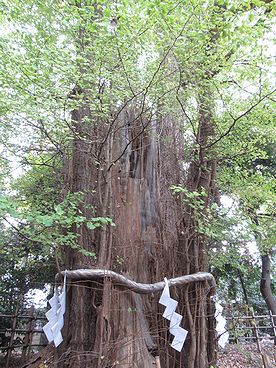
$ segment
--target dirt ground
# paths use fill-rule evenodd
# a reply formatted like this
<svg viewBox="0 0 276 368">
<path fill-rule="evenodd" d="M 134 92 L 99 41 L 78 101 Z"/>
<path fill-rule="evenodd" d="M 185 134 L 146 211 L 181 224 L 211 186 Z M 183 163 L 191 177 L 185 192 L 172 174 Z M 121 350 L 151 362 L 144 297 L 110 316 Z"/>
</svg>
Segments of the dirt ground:
<svg viewBox="0 0 276 368">
<path fill-rule="evenodd" d="M 38 353 L 33 355 L 28 362 L 24 362 L 20 356 L 19 355 L 15 356 L 12 356 L 10 363 L 8 368 L 50 368 L 53 366 L 54 356 L 54 349 L 52 345 L 48 345 L 47 347 L 42 350 Z M 0 355 L 0 368 L 6 368 L 6 362 L 5 358 L 1 353 Z"/>
<path fill-rule="evenodd" d="M 263 358 L 260 354 L 257 349 L 257 344 L 247 344 L 227 345 L 224 350 L 219 352 L 217 368 L 264 368 L 263 361 L 264 358 L 266 364 L 266 368 L 276 368 L 276 346 L 273 345 L 272 341 L 269 342 L 262 344 Z"/>
<path fill-rule="evenodd" d="M 220 350 L 218 356 L 218 362 L 216 368 L 263 368 L 263 358 L 258 352 L 256 344 L 240 344 L 238 345 L 227 345 L 224 350 Z M 24 364 L 20 358 L 21 357 L 13 357 L 8 368 L 51 368 L 54 360 L 53 352 L 54 350 L 50 344 L 40 353 L 33 356 L 29 362 Z M 267 344 L 263 344 L 262 347 L 264 354 L 264 358 L 266 362 L 267 368 L 276 368 L 276 347 L 270 342 Z M 5 361 L 3 356 L 0 356 L 0 368 L 5 368 Z M 168 367 L 161 367 L 164 368 L 170 368 Z"/>
</svg>

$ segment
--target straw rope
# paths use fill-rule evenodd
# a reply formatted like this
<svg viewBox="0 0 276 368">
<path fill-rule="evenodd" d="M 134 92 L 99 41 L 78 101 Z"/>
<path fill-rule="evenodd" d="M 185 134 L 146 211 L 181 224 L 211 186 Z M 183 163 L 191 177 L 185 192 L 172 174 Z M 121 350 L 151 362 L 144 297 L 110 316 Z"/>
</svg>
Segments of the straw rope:
<svg viewBox="0 0 276 368">
<path fill-rule="evenodd" d="M 157 282 L 152 284 L 139 283 L 132 280 L 122 275 L 110 270 L 98 269 L 80 269 L 76 270 L 62 271 L 61 275 L 64 276 L 66 272 L 67 277 L 73 281 L 79 281 L 83 280 L 87 281 L 100 279 L 105 278 L 109 278 L 116 284 L 123 287 L 140 294 L 144 294 L 155 293 L 163 290 L 165 283 L 164 281 Z M 210 285 L 210 291 L 212 294 L 215 292 L 216 284 L 215 280 L 212 274 L 205 272 L 200 272 L 198 273 L 181 276 L 174 278 L 168 279 L 169 286 L 175 286 L 184 285 L 196 282 L 202 282 L 207 281 Z M 56 274 L 56 280 L 60 275 L 60 274 Z"/>
</svg>

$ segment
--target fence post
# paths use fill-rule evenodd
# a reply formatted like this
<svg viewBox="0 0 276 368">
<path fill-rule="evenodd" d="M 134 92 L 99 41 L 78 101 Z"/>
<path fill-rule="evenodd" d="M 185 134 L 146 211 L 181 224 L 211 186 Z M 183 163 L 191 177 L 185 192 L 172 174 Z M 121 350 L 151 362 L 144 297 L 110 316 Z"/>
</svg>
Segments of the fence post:
<svg viewBox="0 0 276 368">
<path fill-rule="evenodd" d="M 35 309 L 33 304 L 30 309 L 30 314 L 29 331 L 29 337 L 28 354 L 28 360 L 30 357 L 32 344 L 34 329 L 35 324 L 34 323 L 35 318 L 34 317 L 34 313 Z"/>
<path fill-rule="evenodd" d="M 15 312 L 12 321 L 12 327 L 10 339 L 8 347 L 7 355 L 6 360 L 6 368 L 9 368 L 10 364 L 10 361 L 12 352 L 13 344 L 15 333 L 16 326 L 17 322 L 17 318 L 20 308 L 20 301 L 19 301 L 15 310 Z"/>
<path fill-rule="evenodd" d="M 269 310 L 269 313 L 271 321 L 273 331 L 274 335 L 274 345 L 276 345 L 276 327 L 275 322 L 276 318 L 275 314 L 274 316 L 271 310 Z"/>
<path fill-rule="evenodd" d="M 22 355 L 23 361 L 25 361 L 27 356 L 29 359 L 31 350 L 33 333 L 34 325 L 33 320 L 34 322 L 34 306 L 32 305 L 29 311 L 29 320 L 26 334 L 24 338 L 24 345 L 22 351 Z"/>
<path fill-rule="evenodd" d="M 268 358 L 265 353 L 262 352 L 262 349 L 259 337 L 258 329 L 257 327 L 256 320 L 253 307 L 252 306 L 251 311 L 252 318 L 251 322 L 253 330 L 254 336 L 255 334 L 258 350 L 262 358 L 264 368 L 270 368 L 269 365 L 270 365 L 268 359 Z"/>
<path fill-rule="evenodd" d="M 233 314 L 233 310 L 232 306 L 229 305 L 227 309 L 228 313 L 226 319 L 226 320 L 230 321 L 228 323 L 228 330 L 233 336 L 233 340 L 236 345 L 238 341 L 236 331 L 236 327 L 235 318 Z"/>
</svg>

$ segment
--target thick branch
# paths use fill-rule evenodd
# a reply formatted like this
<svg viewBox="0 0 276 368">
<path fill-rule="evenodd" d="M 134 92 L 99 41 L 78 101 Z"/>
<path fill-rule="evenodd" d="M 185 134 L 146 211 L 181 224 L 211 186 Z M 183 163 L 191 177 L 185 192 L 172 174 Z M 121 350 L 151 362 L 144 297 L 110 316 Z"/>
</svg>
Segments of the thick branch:
<svg viewBox="0 0 276 368">
<path fill-rule="evenodd" d="M 64 276 L 66 272 L 67 277 L 73 280 L 79 281 L 82 280 L 94 280 L 107 277 L 113 280 L 116 284 L 127 288 L 131 290 L 140 294 L 145 294 L 154 293 L 162 291 L 165 285 L 164 281 L 156 282 L 158 283 L 148 284 L 138 283 L 122 275 L 110 270 L 98 269 L 79 269 L 77 270 L 67 271 L 62 271 L 60 275 Z M 193 274 L 181 276 L 167 280 L 170 286 L 186 285 L 195 282 L 201 282 L 205 281 L 209 282 L 212 293 L 214 293 L 216 287 L 216 283 L 214 278 L 212 274 L 205 272 L 201 272 Z M 58 278 L 60 274 L 56 274 L 56 279 Z"/>
</svg>

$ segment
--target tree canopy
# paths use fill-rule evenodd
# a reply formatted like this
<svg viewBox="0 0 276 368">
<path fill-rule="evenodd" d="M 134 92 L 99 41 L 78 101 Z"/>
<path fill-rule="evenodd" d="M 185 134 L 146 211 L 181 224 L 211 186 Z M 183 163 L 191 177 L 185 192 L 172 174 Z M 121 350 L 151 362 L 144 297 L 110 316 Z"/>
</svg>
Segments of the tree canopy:
<svg viewBox="0 0 276 368">
<path fill-rule="evenodd" d="M 221 298 L 227 285 L 226 301 L 237 299 L 253 304 L 257 286 L 267 270 L 275 273 L 275 242 L 276 166 L 275 87 L 274 32 L 275 8 L 270 0 L 230 1 L 193 0 L 137 1 L 130 0 L 112 1 L 6 0 L 0 2 L 0 153 L 1 277 L 4 295 L 18 288 L 24 293 L 37 282 L 48 282 L 78 254 L 84 257 L 77 260 L 94 266 L 104 261 L 122 272 L 130 268 L 125 251 L 120 252 L 118 244 L 109 251 L 106 245 L 115 234 L 120 238 L 124 206 L 130 219 L 136 205 L 135 199 L 130 210 L 125 203 L 131 188 L 126 177 L 147 181 L 145 199 L 141 195 L 141 234 L 155 222 L 160 222 L 158 235 L 146 234 L 144 242 L 173 240 L 175 231 L 184 250 L 177 250 L 184 267 L 174 266 L 178 271 L 190 273 L 210 269 L 217 278 Z M 195 354 L 188 368 L 204 366 Z M 121 194 L 116 197 L 115 179 L 120 181 Z M 151 251 L 155 258 L 165 258 L 162 251 Z M 171 214 L 167 206 L 175 206 L 178 216 Z M 272 298 L 268 308 L 276 308 L 276 301 Z M 258 249 L 257 255 L 250 254 L 252 246 Z M 247 293 L 241 294 L 236 280 Z M 154 197 L 163 203 L 157 207 Z"/>
</svg>

